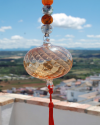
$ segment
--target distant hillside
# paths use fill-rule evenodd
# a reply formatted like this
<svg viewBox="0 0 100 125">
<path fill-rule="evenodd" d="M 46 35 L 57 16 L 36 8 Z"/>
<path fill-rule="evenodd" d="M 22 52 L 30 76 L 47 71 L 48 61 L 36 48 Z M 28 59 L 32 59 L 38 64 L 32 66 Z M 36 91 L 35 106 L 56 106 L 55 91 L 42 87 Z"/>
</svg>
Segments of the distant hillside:
<svg viewBox="0 0 100 125">
<path fill-rule="evenodd" d="M 70 72 L 63 77 L 61 78 L 63 79 L 74 78 L 78 79 L 80 78 L 84 79 L 86 77 L 91 75 L 100 74 L 100 50 L 74 50 L 70 49 L 69 51 L 71 52 L 73 59 L 73 66 Z M 24 68 L 23 63 L 23 58 L 27 52 L 28 51 L 0 51 L 0 72 L 1 76 L 6 74 L 7 75 L 11 74 L 24 75 L 28 75 Z"/>
<path fill-rule="evenodd" d="M 19 48 L 15 49 L 17 48 L 11 49 L 0 49 L 0 51 L 28 51 L 36 47 L 37 46 L 33 46 L 29 48 Z M 67 48 L 65 49 L 78 50 L 100 50 L 100 48 L 82 48 L 78 47 L 76 48 Z"/>
</svg>

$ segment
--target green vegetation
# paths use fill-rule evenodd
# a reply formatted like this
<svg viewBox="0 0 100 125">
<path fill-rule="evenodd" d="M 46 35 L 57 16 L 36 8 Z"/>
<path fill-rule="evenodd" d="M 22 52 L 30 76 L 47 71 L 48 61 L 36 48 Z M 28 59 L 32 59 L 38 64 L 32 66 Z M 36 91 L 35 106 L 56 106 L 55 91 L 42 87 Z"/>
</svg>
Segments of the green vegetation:
<svg viewBox="0 0 100 125">
<path fill-rule="evenodd" d="M 42 87 L 46 86 L 46 81 L 44 81 L 39 79 L 33 78 L 35 79 L 21 80 L 12 80 L 8 82 L 4 81 L 0 83 L 0 84 L 4 84 L 2 85 L 0 85 L 0 91 L 3 90 L 7 89 L 11 89 L 13 87 L 17 88 L 24 87 L 28 87 L 26 86 L 33 87 Z M 56 85 L 62 81 L 62 79 L 55 79 L 54 81 L 54 85 Z"/>
<path fill-rule="evenodd" d="M 97 51 L 93 50 L 71 50 L 71 51 L 73 58 L 73 66 L 71 70 L 68 74 L 63 77 L 64 78 L 66 79 L 71 78 L 73 77 L 77 79 L 79 78 L 84 79 L 88 76 L 96 74 L 99 74 L 100 72 L 100 52 L 98 49 Z"/>
<path fill-rule="evenodd" d="M 93 50 L 94 51 L 90 50 L 70 50 L 71 54 L 72 52 L 73 60 L 73 65 L 72 69 L 68 74 L 61 78 L 70 78 L 74 77 L 77 78 L 83 78 L 83 79 L 87 76 L 100 73 L 100 52 L 98 49 L 97 51 Z M 0 52 L 0 74 L 7 74 L 5 75 L 11 74 L 24 75 L 28 75 L 24 68 L 23 63 L 23 58 L 24 56 L 27 52 L 24 51 L 16 52 L 17 51 L 9 52 L 4 51 Z M 19 57 L 19 56 L 22 58 L 14 59 L 12 58 L 15 57 Z M 6 58 L 8 57 L 13 57 L 11 58 Z"/>
<path fill-rule="evenodd" d="M 64 79 L 74 78 L 78 79 L 79 78 L 84 79 L 88 76 L 100 73 L 100 52 L 98 49 L 97 51 L 93 50 L 69 50 L 71 53 L 73 57 L 73 66 L 70 72 L 64 76 L 58 79 L 55 79 L 54 81 L 54 85 L 56 85 L 62 81 Z M 3 51 L 1 52 L 0 53 L 0 76 L 7 75 L 9 76 L 9 74 L 15 74 L 20 76 L 21 75 L 28 75 L 24 68 L 23 63 L 23 58 L 26 53 L 27 53 L 26 51 L 12 52 Z M 10 83 L 6 85 L 8 86 L 4 86 L 0 85 L 0 90 L 13 87 L 20 87 L 27 84 L 32 84 L 39 87 L 44 85 L 45 86 L 45 81 L 44 81 L 37 79 L 33 79 L 32 81 L 30 80 L 22 81 L 24 80 L 19 81 L 17 80 L 12 82 L 12 83 L 7 80 L 3 81 L 4 83 Z M 0 81 L 0 84 L 1 84 L 2 81 Z M 43 84 L 43 85 L 40 85 L 40 83 Z"/>
<path fill-rule="evenodd" d="M 61 82 L 63 80 L 60 78 L 56 79 L 55 80 L 54 78 L 53 83 L 55 86 Z"/>
</svg>

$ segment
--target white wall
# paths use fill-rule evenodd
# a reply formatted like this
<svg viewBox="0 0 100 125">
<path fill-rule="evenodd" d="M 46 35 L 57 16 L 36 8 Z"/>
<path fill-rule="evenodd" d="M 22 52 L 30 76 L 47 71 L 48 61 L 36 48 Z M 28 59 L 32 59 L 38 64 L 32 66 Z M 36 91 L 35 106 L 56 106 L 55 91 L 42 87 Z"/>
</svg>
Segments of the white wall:
<svg viewBox="0 0 100 125">
<path fill-rule="evenodd" d="M 60 94 L 62 95 L 66 95 L 66 89 L 63 85 L 60 89 Z"/>
<path fill-rule="evenodd" d="M 77 99 L 77 101 L 80 101 L 81 99 L 80 97 L 80 100 L 78 100 L 78 96 L 86 93 L 87 92 L 83 92 L 72 90 L 67 90 L 67 100 L 70 101 L 74 101 L 72 100 Z M 73 97 L 72 95 L 71 97 L 71 93 L 74 93 Z M 83 99 L 83 98 L 82 97 L 82 99 Z"/>
<path fill-rule="evenodd" d="M 14 103 L 11 104 L 3 106 L 0 107 L 0 125 L 11 125 L 9 124 L 11 116 Z"/>
<path fill-rule="evenodd" d="M 49 111 L 48 107 L 46 107 L 34 105 L 29 104 L 25 103 L 16 103 L 14 106 L 11 118 L 10 123 L 9 125 L 48 125 L 48 117 Z M 100 125 L 100 118 L 99 116 L 89 115 L 84 113 L 80 113 L 71 111 L 64 110 L 54 109 L 54 117 L 55 125 Z"/>
<path fill-rule="evenodd" d="M 0 125 L 2 125 L 1 120 L 2 119 L 1 116 L 2 112 L 1 114 L 1 105 L 0 108 Z"/>
<path fill-rule="evenodd" d="M 98 90 L 100 94 L 100 83 L 99 81 Z"/>
</svg>

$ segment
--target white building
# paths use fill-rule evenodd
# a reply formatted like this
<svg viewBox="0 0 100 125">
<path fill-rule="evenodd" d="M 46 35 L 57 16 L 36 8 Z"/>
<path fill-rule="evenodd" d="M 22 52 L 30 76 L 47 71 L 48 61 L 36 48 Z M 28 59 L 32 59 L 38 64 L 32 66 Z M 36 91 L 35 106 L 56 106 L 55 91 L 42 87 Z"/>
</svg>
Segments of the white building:
<svg viewBox="0 0 100 125">
<path fill-rule="evenodd" d="M 98 85 L 100 81 L 100 75 L 98 76 L 90 76 L 90 80 L 91 80 L 94 86 L 98 86 Z"/>
<path fill-rule="evenodd" d="M 16 89 L 16 88 L 13 87 L 12 90 L 14 92 L 18 91 Z"/>
<path fill-rule="evenodd" d="M 79 101 L 79 96 L 84 94 L 89 93 L 92 91 L 91 86 L 92 88 L 92 84 L 88 82 L 86 82 L 82 84 L 78 87 L 74 87 L 67 90 L 66 89 L 67 93 L 66 92 L 67 99 L 68 101 L 75 102 Z"/>
<path fill-rule="evenodd" d="M 98 76 L 90 76 L 90 80 L 95 81 L 100 81 L 100 75 Z"/>
<path fill-rule="evenodd" d="M 100 81 L 98 87 L 98 91 L 100 94 Z"/>
<path fill-rule="evenodd" d="M 78 102 L 81 103 L 86 103 L 91 102 L 95 99 L 98 94 L 98 92 L 96 91 L 91 91 L 93 92 L 89 91 L 91 92 L 81 95 L 78 96 Z"/>
<path fill-rule="evenodd" d="M 88 91 L 84 91 L 84 89 L 82 92 L 81 88 L 79 91 L 79 88 L 74 89 L 76 88 L 67 90 L 66 97 L 67 95 L 67 101 L 73 102 L 77 102 L 78 100 L 79 95 L 84 95 L 82 94 L 88 93 Z"/>
<path fill-rule="evenodd" d="M 76 81 L 76 79 L 74 78 L 66 80 L 65 80 L 60 83 L 60 86 L 74 86 Z"/>
</svg>

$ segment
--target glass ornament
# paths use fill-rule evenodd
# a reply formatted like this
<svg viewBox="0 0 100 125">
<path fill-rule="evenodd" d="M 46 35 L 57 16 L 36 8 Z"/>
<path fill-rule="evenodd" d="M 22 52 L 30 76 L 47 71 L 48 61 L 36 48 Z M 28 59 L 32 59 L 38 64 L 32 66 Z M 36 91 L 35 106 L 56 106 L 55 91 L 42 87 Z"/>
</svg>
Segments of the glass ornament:
<svg viewBox="0 0 100 125">
<path fill-rule="evenodd" d="M 24 60 L 24 66 L 29 75 L 31 75 L 32 76 L 40 79 L 53 80 L 53 79 L 61 77 L 68 73 L 72 67 L 73 61 L 72 57 L 69 51 L 61 47 L 52 45 L 53 44 L 44 42 L 44 44 L 42 46 L 35 48 L 31 50 L 25 55 Z"/>
<path fill-rule="evenodd" d="M 49 106 L 49 125 L 54 125 L 53 113 L 53 109 L 54 105 L 52 101 L 53 85 L 53 79 L 61 77 L 68 73 L 72 67 L 73 63 L 73 60 L 71 55 L 70 52 L 62 47 L 53 45 L 50 43 L 50 39 L 49 35 L 52 31 L 52 28 L 50 24 L 54 21 L 53 20 L 52 16 L 49 16 L 52 14 L 53 10 L 51 6 L 51 5 L 53 2 L 53 0 L 42 0 L 42 2 L 44 6 L 42 9 L 43 13 L 45 14 L 42 18 L 41 20 L 44 25 L 41 28 L 42 32 L 45 34 L 43 40 L 44 41 L 42 46 L 31 49 L 29 52 L 28 51 L 24 58 L 24 67 L 28 74 L 34 77 L 48 81 L 47 82 L 47 86 L 49 91 L 50 97 L 50 102 L 48 106 Z"/>
<path fill-rule="evenodd" d="M 53 12 L 53 8 L 49 5 L 47 5 L 42 8 L 42 12 L 43 14 L 47 14 L 51 15 Z"/>
<path fill-rule="evenodd" d="M 45 44 L 50 42 L 50 38 L 49 34 L 46 33 L 43 38 L 44 43 L 43 41 L 44 45 Z"/>
<path fill-rule="evenodd" d="M 53 20 L 52 16 L 48 15 L 49 14 L 45 14 L 42 18 L 41 20 L 43 24 L 50 24 L 54 21 Z"/>
<path fill-rule="evenodd" d="M 52 27 L 53 26 L 46 24 L 42 26 L 41 29 L 44 34 L 47 33 L 48 34 L 52 33 Z"/>
<path fill-rule="evenodd" d="M 53 4 L 53 0 L 42 0 L 42 4 L 45 5 L 52 5 Z"/>
</svg>

